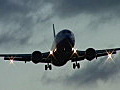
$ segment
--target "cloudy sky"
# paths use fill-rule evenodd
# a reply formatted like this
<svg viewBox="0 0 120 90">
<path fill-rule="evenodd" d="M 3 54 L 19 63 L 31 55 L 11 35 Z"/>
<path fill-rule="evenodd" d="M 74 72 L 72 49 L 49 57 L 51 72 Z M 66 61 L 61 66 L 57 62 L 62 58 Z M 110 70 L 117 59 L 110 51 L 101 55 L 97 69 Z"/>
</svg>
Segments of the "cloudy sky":
<svg viewBox="0 0 120 90">
<path fill-rule="evenodd" d="M 31 53 L 36 50 L 40 50 L 42 52 L 48 51 L 51 47 L 53 39 L 52 26 L 54 22 L 56 29 L 56 33 L 63 29 L 67 28 L 74 32 L 76 40 L 76 45 L 74 46 L 80 50 L 85 50 L 90 47 L 94 47 L 96 49 L 100 49 L 120 47 L 120 6 L 120 0 L 62 0 L 0 0 L 0 53 Z M 76 90 L 111 90 L 120 88 L 120 65 L 119 67 L 120 62 L 119 58 L 120 58 L 119 52 L 114 58 L 115 62 L 106 62 L 107 56 L 91 62 L 85 60 L 81 62 L 81 69 L 77 70 L 72 70 L 72 63 L 68 62 L 65 66 L 58 68 L 53 66 L 53 70 L 45 72 L 44 68 L 44 64 L 35 65 L 31 63 L 24 64 L 24 62 L 17 62 L 11 66 L 8 61 L 4 61 L 2 57 L 0 60 L 0 90 L 40 90 L 51 90 L 55 89 L 60 90 L 67 90 L 65 89 Z"/>
</svg>

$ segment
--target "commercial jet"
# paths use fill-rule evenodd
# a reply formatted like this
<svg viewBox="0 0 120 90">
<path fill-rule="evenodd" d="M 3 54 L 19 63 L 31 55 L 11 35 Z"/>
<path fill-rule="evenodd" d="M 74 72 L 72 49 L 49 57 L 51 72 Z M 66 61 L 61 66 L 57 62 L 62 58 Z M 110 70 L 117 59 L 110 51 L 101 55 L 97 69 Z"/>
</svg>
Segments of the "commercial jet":
<svg viewBox="0 0 120 90">
<path fill-rule="evenodd" d="M 75 37 L 72 31 L 71 31 L 67 29 L 62 30 L 57 34 L 55 34 L 55 28 L 53 23 L 53 29 L 54 39 L 52 47 L 50 51 L 46 52 L 43 53 L 39 51 L 35 51 L 31 54 L 0 54 L 0 57 L 4 57 L 4 60 L 10 60 L 11 62 L 16 61 L 24 61 L 25 63 L 28 62 L 32 61 L 32 62 L 36 64 L 41 63 L 46 63 L 45 68 L 45 70 L 52 70 L 52 65 L 57 66 L 59 67 L 64 65 L 69 61 L 73 62 L 73 69 L 78 68 L 79 70 L 80 66 L 79 61 L 86 60 L 84 59 L 91 61 L 96 58 L 97 59 L 99 57 L 104 56 L 108 56 L 108 58 L 112 58 L 112 54 L 116 54 L 116 52 L 120 50 L 120 48 L 106 49 L 100 50 L 96 50 L 93 48 L 89 48 L 84 51 L 82 51 L 75 49 Z"/>
</svg>

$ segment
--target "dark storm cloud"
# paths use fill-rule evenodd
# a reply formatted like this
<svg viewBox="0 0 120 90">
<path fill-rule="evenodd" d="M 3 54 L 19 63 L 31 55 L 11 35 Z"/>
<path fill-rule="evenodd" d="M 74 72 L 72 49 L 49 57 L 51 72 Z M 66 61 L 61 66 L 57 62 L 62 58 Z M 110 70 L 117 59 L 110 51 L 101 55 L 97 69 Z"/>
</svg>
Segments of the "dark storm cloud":
<svg viewBox="0 0 120 90">
<path fill-rule="evenodd" d="M 34 30 L 33 29 L 34 27 L 37 23 L 47 21 L 46 19 L 49 19 L 50 16 L 43 18 L 45 19 L 41 18 L 40 13 L 39 15 L 37 14 L 38 12 L 41 13 L 39 10 L 41 10 L 42 6 L 44 6 L 44 4 L 43 0 L 0 0 L 0 32 L 1 30 L 0 37 L 0 42 L 1 46 L 3 45 L 4 47 L 9 44 L 12 45 L 12 44 L 17 45 L 22 45 L 27 44 L 30 38 L 31 37 Z M 34 17 L 39 18 L 35 20 Z"/>
<path fill-rule="evenodd" d="M 107 61 L 105 64 L 106 57 L 101 59 L 100 59 L 97 61 L 95 61 L 87 63 L 84 67 L 79 70 L 76 71 L 71 75 L 60 76 L 56 78 L 50 78 L 49 76 L 45 75 L 43 79 L 44 83 L 48 83 L 47 84 L 50 82 L 56 84 L 54 83 L 59 83 L 61 82 L 65 84 L 63 85 L 67 85 L 69 86 L 74 85 L 78 87 L 82 86 L 91 85 L 95 86 L 98 85 L 98 81 L 101 80 L 99 81 L 107 82 L 108 80 L 115 79 L 119 76 L 117 76 L 118 74 L 119 72 L 120 74 L 120 61 L 119 59 L 120 57 L 118 57 L 115 59 L 115 63 L 111 62 L 108 63 Z"/>
<path fill-rule="evenodd" d="M 31 34 L 28 34 L 31 32 L 25 33 L 20 30 L 19 32 L 19 30 L 16 32 L 14 31 L 11 33 L 8 32 L 10 31 L 2 33 L 0 35 L 0 44 L 1 48 L 4 47 L 6 48 L 6 46 L 10 48 L 12 45 L 12 49 L 14 44 L 14 46 L 17 45 L 22 45 L 27 44 Z"/>
<path fill-rule="evenodd" d="M 54 7 L 53 8 L 55 11 L 54 10 L 55 14 L 56 14 L 61 17 L 66 17 L 73 16 L 84 13 L 91 14 L 99 14 L 108 13 L 108 12 L 112 14 L 114 14 L 114 13 L 118 15 L 119 15 L 120 5 L 120 1 L 118 0 L 73 0 L 75 1 L 71 0 L 53 0 L 48 2 L 54 3 Z"/>
<path fill-rule="evenodd" d="M 2 17 L 5 18 L 9 17 L 7 18 L 10 19 L 10 17 L 14 16 L 12 17 L 14 17 L 18 15 L 26 15 L 30 12 L 36 11 L 38 8 L 42 6 L 42 0 L 33 0 L 35 1 L 31 0 L 1 0 L 0 3 L 0 12 L 1 14 L 0 19 L 2 19 Z"/>
<path fill-rule="evenodd" d="M 9 22 L 14 21 L 18 22 L 19 24 L 19 22 L 24 23 L 25 20 L 28 19 L 26 20 L 30 19 L 32 20 L 34 16 L 39 17 L 39 19 L 43 21 L 44 21 L 43 18 L 40 18 L 42 16 L 38 16 L 42 13 L 44 13 L 40 11 L 41 9 L 48 5 L 47 2 L 46 2 L 43 0 L 1 0 L 0 3 L 0 20 L 7 23 L 9 20 Z M 47 16 L 45 19 L 48 18 Z"/>
</svg>

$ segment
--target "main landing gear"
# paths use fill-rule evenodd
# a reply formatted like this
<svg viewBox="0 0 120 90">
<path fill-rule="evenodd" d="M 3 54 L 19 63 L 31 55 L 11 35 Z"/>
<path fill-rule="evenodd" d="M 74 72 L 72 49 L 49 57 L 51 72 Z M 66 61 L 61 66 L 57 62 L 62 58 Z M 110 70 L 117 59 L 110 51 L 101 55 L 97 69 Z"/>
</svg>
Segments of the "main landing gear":
<svg viewBox="0 0 120 90">
<path fill-rule="evenodd" d="M 74 63 L 73 64 L 73 68 L 74 70 L 77 66 L 78 70 L 80 68 L 80 64 L 76 62 Z"/>
<path fill-rule="evenodd" d="M 45 64 L 45 70 L 50 69 L 48 70 L 52 70 L 52 65 L 50 65 L 49 62 L 46 66 Z"/>
</svg>

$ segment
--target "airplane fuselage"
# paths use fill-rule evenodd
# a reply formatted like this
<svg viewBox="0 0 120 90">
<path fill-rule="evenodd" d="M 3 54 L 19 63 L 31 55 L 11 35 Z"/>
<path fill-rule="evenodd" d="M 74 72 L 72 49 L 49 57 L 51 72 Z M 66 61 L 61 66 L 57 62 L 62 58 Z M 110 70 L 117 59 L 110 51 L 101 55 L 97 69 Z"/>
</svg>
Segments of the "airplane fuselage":
<svg viewBox="0 0 120 90">
<path fill-rule="evenodd" d="M 52 64 L 56 66 L 62 66 L 68 62 L 66 61 L 69 61 L 71 56 L 73 52 L 72 48 L 74 47 L 75 43 L 75 38 L 73 33 L 69 30 L 64 29 L 64 30 L 61 31 L 55 36 L 53 45 L 52 49 L 53 51 L 53 55 Z"/>
</svg>

